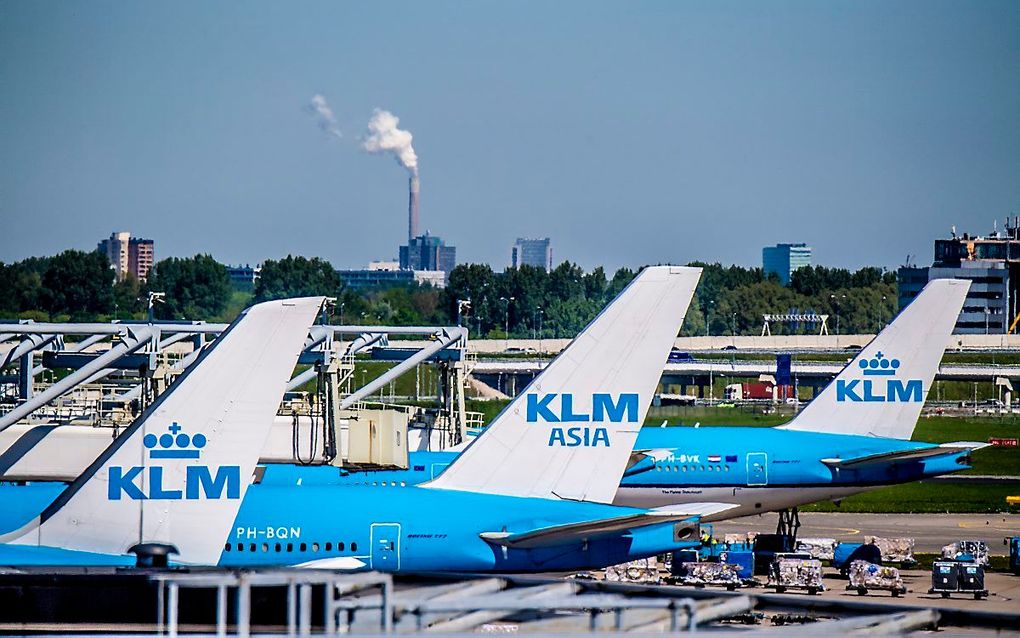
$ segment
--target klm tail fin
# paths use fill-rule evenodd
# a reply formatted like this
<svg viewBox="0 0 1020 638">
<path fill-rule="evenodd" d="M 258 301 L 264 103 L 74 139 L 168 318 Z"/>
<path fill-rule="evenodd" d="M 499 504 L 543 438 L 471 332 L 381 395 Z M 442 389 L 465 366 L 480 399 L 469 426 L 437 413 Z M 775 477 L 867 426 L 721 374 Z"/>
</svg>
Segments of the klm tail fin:
<svg viewBox="0 0 1020 638">
<path fill-rule="evenodd" d="M 829 433 L 869 435 L 907 440 L 911 436 L 970 286 L 969 280 L 932 280 L 911 303 L 799 414 L 789 423 L 780 427 L 784 429 Z"/>
<path fill-rule="evenodd" d="M 439 477 L 424 486 L 428 487 L 517 496 L 570 499 L 612 503 L 637 436 L 701 274 L 700 268 L 661 266 L 645 268 L 493 422 Z"/>
<path fill-rule="evenodd" d="M 158 400 L 136 419 L 120 437 L 33 522 L 3 539 L 16 544 L 53 546 L 107 554 L 122 554 L 139 542 L 165 542 L 177 546 L 182 562 L 213 565 L 217 562 L 273 422 L 274 417 L 310 326 L 314 323 L 323 297 L 265 302 L 247 309 Z"/>
</svg>

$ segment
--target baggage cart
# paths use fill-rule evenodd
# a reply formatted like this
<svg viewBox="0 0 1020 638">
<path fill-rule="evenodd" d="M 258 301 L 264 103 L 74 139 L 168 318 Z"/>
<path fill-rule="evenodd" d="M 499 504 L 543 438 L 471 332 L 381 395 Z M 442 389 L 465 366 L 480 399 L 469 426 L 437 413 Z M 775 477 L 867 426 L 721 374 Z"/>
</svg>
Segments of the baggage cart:
<svg viewBox="0 0 1020 638">
<path fill-rule="evenodd" d="M 987 543 L 983 541 L 969 540 L 961 540 L 942 547 L 942 558 L 949 560 L 960 559 L 971 560 L 986 568 L 989 564 L 989 553 Z"/>
<path fill-rule="evenodd" d="M 754 575 L 754 562 L 755 560 L 753 551 L 745 550 L 726 550 L 720 554 L 720 562 L 737 566 L 739 577 L 745 581 L 753 579 Z"/>
<path fill-rule="evenodd" d="M 806 555 L 779 554 L 771 565 L 769 577 L 769 586 L 774 587 L 777 593 L 781 593 L 791 589 L 803 589 L 810 595 L 814 595 L 826 589 L 822 583 L 822 567 L 821 562 Z"/>
<path fill-rule="evenodd" d="M 880 590 L 889 591 L 893 597 L 897 597 L 907 592 L 898 569 L 874 564 L 860 559 L 851 563 L 849 570 L 849 582 L 845 589 L 855 591 L 860 595 L 866 595 L 872 590 Z"/>
<path fill-rule="evenodd" d="M 941 594 L 942 598 L 949 598 L 951 594 L 959 591 L 959 564 L 955 561 L 934 561 L 932 568 L 932 585 L 928 593 L 937 593 Z"/>
<path fill-rule="evenodd" d="M 674 570 L 675 575 L 672 580 L 677 584 L 702 588 L 708 586 L 721 586 L 730 591 L 742 586 L 743 580 L 739 575 L 740 565 L 717 562 L 686 562 L 681 564 L 679 568 Z"/>
<path fill-rule="evenodd" d="M 801 538 L 796 541 L 795 551 L 809 553 L 814 559 L 832 561 L 834 558 L 834 552 L 838 543 L 835 539 L 827 538 Z"/>
<path fill-rule="evenodd" d="M 911 538 L 887 538 L 870 535 L 864 536 L 864 543 L 877 546 L 881 553 L 881 562 L 886 563 L 899 563 L 901 568 L 905 568 L 917 564 L 914 555 L 915 539 Z"/>
</svg>

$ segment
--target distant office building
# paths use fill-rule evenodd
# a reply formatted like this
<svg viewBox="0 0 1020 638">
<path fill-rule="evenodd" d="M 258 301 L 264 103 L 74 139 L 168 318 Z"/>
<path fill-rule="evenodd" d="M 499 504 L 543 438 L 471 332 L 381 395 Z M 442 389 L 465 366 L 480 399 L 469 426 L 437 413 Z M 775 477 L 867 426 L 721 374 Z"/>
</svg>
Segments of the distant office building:
<svg viewBox="0 0 1020 638">
<path fill-rule="evenodd" d="M 1009 332 L 1013 319 L 1020 311 L 1017 304 L 1017 289 L 1020 284 L 1020 234 L 1015 220 L 1011 227 L 1007 221 L 1005 232 L 994 231 L 986 237 L 964 235 L 934 241 L 934 263 L 929 267 L 902 266 L 897 274 L 899 308 L 905 307 L 930 280 L 944 278 L 969 279 L 972 283 L 955 329 L 955 334 L 1001 334 Z"/>
<path fill-rule="evenodd" d="M 105 255 L 116 273 L 117 282 L 123 280 L 127 274 L 131 274 L 139 281 L 145 281 L 154 264 L 154 240 L 131 237 L 129 232 L 123 231 L 110 234 L 110 238 L 100 241 L 98 245 L 98 252 Z"/>
<path fill-rule="evenodd" d="M 438 289 L 446 288 L 446 272 L 434 270 L 412 270 L 400 269 L 397 262 L 370 262 L 368 268 L 364 269 L 338 270 L 338 274 L 341 278 L 345 287 L 355 290 L 374 289 L 400 286 L 421 285 L 428 285 Z"/>
<path fill-rule="evenodd" d="M 227 266 L 228 275 L 233 286 L 244 290 L 253 288 L 255 283 L 259 276 L 261 270 L 261 266 L 257 266 L 253 267 L 248 264 L 235 266 Z"/>
<path fill-rule="evenodd" d="M 456 264 L 456 247 L 446 245 L 440 237 L 427 234 L 410 239 L 407 245 L 399 247 L 399 266 L 401 270 L 430 271 L 441 271 L 448 273 L 452 271 Z"/>
<path fill-rule="evenodd" d="M 804 243 L 783 243 L 763 248 L 762 253 L 763 270 L 766 275 L 776 273 L 784 286 L 789 284 L 791 275 L 794 270 L 811 265 L 811 257 L 812 249 Z"/>
<path fill-rule="evenodd" d="M 548 271 L 552 271 L 552 256 L 551 241 L 548 237 L 543 239 L 517 238 L 511 252 L 511 267 L 516 269 L 523 265 L 538 267 Z"/>
</svg>

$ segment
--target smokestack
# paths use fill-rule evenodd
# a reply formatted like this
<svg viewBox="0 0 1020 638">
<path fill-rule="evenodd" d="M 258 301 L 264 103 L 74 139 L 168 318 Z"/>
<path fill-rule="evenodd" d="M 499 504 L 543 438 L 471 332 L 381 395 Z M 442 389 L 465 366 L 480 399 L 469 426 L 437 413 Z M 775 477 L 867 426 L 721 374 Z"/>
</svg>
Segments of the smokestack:
<svg viewBox="0 0 1020 638">
<path fill-rule="evenodd" d="M 414 174 L 409 179 L 409 194 L 408 217 L 408 238 L 409 242 L 419 235 L 419 194 L 420 188 L 418 175 Z"/>
</svg>

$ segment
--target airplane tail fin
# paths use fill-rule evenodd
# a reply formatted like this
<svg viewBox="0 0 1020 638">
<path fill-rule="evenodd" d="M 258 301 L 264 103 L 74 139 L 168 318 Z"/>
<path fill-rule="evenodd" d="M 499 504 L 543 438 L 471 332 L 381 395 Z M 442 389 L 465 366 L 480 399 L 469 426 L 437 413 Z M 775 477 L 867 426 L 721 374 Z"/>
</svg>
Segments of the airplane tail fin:
<svg viewBox="0 0 1020 638">
<path fill-rule="evenodd" d="M 941 279 L 931 281 L 905 309 L 863 349 L 839 375 L 789 423 L 779 427 L 783 429 L 830 433 L 869 435 L 907 440 L 911 436 L 969 289 L 970 281 Z"/>
<path fill-rule="evenodd" d="M 645 268 L 495 420 L 428 487 L 517 496 L 569 499 L 611 503 L 667 360 L 701 274 L 700 268 L 662 266 Z"/>
<path fill-rule="evenodd" d="M 24 545 L 42 545 L 109 554 L 122 554 L 139 542 L 170 542 L 179 549 L 182 563 L 216 564 L 235 518 L 308 331 L 325 299 L 317 297 L 265 302 L 247 309 L 125 432 L 35 520 L 1 540 Z"/>
</svg>

